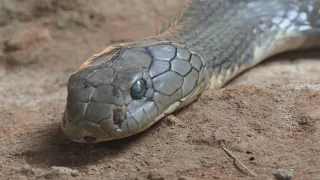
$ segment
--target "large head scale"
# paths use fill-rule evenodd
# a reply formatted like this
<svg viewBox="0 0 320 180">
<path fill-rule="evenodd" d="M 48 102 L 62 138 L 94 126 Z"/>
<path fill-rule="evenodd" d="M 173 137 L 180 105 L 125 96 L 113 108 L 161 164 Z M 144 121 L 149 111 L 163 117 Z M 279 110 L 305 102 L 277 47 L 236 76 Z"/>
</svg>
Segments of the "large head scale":
<svg viewBox="0 0 320 180">
<path fill-rule="evenodd" d="M 197 55 L 182 47 L 178 47 L 170 43 L 162 42 L 155 42 L 149 39 L 135 43 L 117 47 L 109 47 L 101 53 L 92 57 L 82 65 L 78 71 L 71 75 L 68 86 L 68 94 L 67 103 L 62 123 L 62 128 L 65 134 L 71 139 L 78 142 L 98 142 L 122 138 L 135 134 L 144 130 L 166 115 L 187 104 L 192 101 L 200 92 L 207 83 L 208 79 L 206 73 L 205 67 L 206 62 Z"/>
</svg>

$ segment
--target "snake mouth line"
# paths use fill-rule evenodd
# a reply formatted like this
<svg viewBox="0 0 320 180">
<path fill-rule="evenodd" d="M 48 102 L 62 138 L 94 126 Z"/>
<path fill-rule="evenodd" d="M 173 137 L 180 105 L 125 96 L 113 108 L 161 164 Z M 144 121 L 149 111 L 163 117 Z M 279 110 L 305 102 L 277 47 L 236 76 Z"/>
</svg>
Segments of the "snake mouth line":
<svg viewBox="0 0 320 180">
<path fill-rule="evenodd" d="M 90 109 L 91 113 L 88 113 L 88 109 L 85 109 L 85 114 L 81 117 L 77 117 L 75 121 L 73 118 L 75 116 L 70 116 L 69 113 L 73 113 L 72 111 L 70 112 L 66 109 L 61 125 L 64 132 L 69 138 L 75 141 L 80 142 L 94 143 L 97 142 L 102 141 L 105 139 L 113 139 L 116 133 L 115 131 L 122 131 L 123 125 L 125 122 L 127 117 L 126 112 L 127 114 L 127 108 L 125 105 L 119 106 L 109 105 L 113 108 L 106 109 L 105 113 L 96 113 L 93 108 Z M 98 119 L 100 116 L 101 120 L 92 121 L 95 119 Z M 95 108 L 102 108 L 106 106 L 99 106 Z"/>
<path fill-rule="evenodd" d="M 90 121 L 83 121 L 80 123 L 75 124 L 69 120 L 67 120 L 67 117 L 64 117 L 62 121 L 61 125 L 63 132 L 67 137 L 76 142 L 83 143 L 97 143 L 105 141 L 115 140 L 116 139 L 125 138 L 141 132 L 151 126 L 163 117 L 164 117 L 164 114 L 162 114 L 157 117 L 155 121 L 151 121 L 148 123 L 143 127 L 137 131 L 135 132 L 129 132 L 124 129 L 122 129 L 121 124 L 114 124 L 112 130 L 108 130 L 108 131 L 101 126 L 101 124 L 97 124 Z M 127 120 L 125 119 L 120 122 L 126 124 Z M 118 116 L 117 114 L 114 116 Z"/>
</svg>

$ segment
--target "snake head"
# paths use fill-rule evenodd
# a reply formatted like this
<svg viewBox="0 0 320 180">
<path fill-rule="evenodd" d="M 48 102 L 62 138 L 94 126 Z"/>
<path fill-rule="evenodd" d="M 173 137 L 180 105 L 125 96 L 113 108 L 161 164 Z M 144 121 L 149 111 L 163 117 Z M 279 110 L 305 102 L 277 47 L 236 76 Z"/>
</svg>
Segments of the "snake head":
<svg viewBox="0 0 320 180">
<path fill-rule="evenodd" d="M 68 94 L 66 106 L 62 123 L 62 128 L 65 134 L 71 139 L 78 142 L 94 143 L 127 137 L 145 130 L 166 115 L 185 105 L 193 99 L 199 94 L 206 79 L 205 63 L 199 56 L 182 47 L 177 47 L 170 43 L 158 43 L 147 46 L 145 41 L 140 42 L 116 47 L 110 47 L 99 54 L 92 57 L 83 64 L 80 69 L 70 76 L 68 86 Z"/>
</svg>

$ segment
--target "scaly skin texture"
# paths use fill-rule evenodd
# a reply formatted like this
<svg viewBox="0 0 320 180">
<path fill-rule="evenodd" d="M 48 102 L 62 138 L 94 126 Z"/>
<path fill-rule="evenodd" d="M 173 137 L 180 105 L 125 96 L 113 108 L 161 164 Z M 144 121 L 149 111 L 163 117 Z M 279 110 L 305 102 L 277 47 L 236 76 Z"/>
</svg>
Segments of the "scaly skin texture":
<svg viewBox="0 0 320 180">
<path fill-rule="evenodd" d="M 92 143 L 127 137 L 143 131 L 165 116 L 193 102 L 202 91 L 209 88 L 219 89 L 238 74 L 262 61 L 268 57 L 285 51 L 317 47 L 320 43 L 318 24 L 320 1 L 312 0 L 272 0 L 268 1 L 260 0 L 255 1 L 249 0 L 202 0 L 200 1 L 192 1 L 189 6 L 163 29 L 157 36 L 147 38 L 141 41 L 109 47 L 99 54 L 93 56 L 82 65 L 79 70 L 70 76 L 68 87 L 68 99 L 62 123 L 62 128 L 65 134 L 74 141 Z"/>
</svg>

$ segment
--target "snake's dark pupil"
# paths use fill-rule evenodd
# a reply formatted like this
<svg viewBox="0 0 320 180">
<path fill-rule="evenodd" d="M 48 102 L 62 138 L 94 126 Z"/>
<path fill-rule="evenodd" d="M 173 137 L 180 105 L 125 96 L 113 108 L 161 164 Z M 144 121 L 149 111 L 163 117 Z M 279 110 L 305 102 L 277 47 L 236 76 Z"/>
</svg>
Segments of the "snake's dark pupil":
<svg viewBox="0 0 320 180">
<path fill-rule="evenodd" d="M 130 93 L 131 93 L 132 98 L 136 99 L 140 99 L 144 94 L 146 90 L 145 91 L 146 86 L 145 88 L 145 84 L 142 80 L 138 80 L 133 86 Z"/>
<path fill-rule="evenodd" d="M 139 81 L 135 84 L 134 89 L 135 93 L 140 94 L 142 90 L 141 84 L 139 82 L 141 81 Z"/>
</svg>

